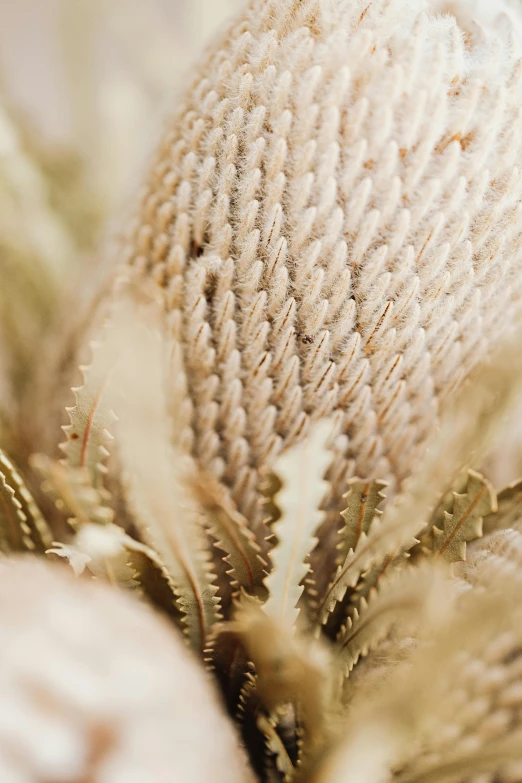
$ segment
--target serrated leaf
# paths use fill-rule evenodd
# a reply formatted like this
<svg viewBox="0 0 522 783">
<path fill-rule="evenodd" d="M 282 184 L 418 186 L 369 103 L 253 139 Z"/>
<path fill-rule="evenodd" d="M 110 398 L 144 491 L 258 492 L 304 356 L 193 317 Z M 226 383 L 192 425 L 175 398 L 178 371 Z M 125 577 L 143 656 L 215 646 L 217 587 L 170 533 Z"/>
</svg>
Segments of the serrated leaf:
<svg viewBox="0 0 522 783">
<path fill-rule="evenodd" d="M 122 528 L 112 524 L 103 525 L 85 523 L 70 544 L 55 543 L 52 549 L 47 550 L 47 554 L 53 554 L 68 560 L 76 575 L 81 575 L 87 567 L 96 578 L 105 580 L 112 584 L 134 589 L 139 586 L 135 570 L 129 562 L 128 552 L 141 545 L 128 536 Z"/>
<path fill-rule="evenodd" d="M 361 656 L 364 656 L 384 638 L 395 624 L 414 626 L 422 625 L 428 613 L 427 604 L 442 594 L 442 587 L 446 575 L 439 569 L 424 565 L 420 567 L 408 568 L 381 583 L 379 591 L 372 589 L 367 599 L 362 598 L 357 609 L 337 636 L 340 659 L 346 677 L 351 671 Z"/>
<path fill-rule="evenodd" d="M 1 551 L 6 554 L 15 551 L 32 550 L 34 546 L 29 534 L 29 530 L 25 523 L 25 518 L 21 510 L 21 506 L 15 495 L 13 488 L 8 484 L 4 474 L 0 472 L 0 541 Z"/>
<path fill-rule="evenodd" d="M 212 651 L 212 662 L 217 676 L 221 684 L 227 705 L 232 711 L 237 707 L 244 684 L 249 672 L 248 662 L 245 650 L 239 639 L 233 634 L 226 632 L 226 623 L 214 628 L 214 636 L 209 645 Z"/>
<path fill-rule="evenodd" d="M 337 603 L 343 600 L 348 588 L 355 588 L 361 578 L 373 565 L 394 556 L 403 548 L 409 549 L 416 542 L 411 531 L 416 529 L 410 519 L 408 524 L 398 515 L 393 519 L 375 519 L 369 535 L 362 533 L 356 549 L 350 551 L 343 565 L 338 567 L 337 572 L 326 593 L 318 606 L 317 615 L 319 623 L 324 624 Z M 409 540 L 409 544 L 404 544 L 404 539 Z"/>
<path fill-rule="evenodd" d="M 346 524 L 339 532 L 338 557 L 338 565 L 342 565 L 351 549 L 355 549 L 362 533 L 368 534 L 371 525 L 375 517 L 382 517 L 382 512 L 378 507 L 385 498 L 384 489 L 388 486 L 388 482 L 378 481 L 364 481 L 355 477 L 349 480 L 349 491 L 342 497 L 346 502 L 346 508 L 340 513 Z"/>
<path fill-rule="evenodd" d="M 453 505 L 451 513 L 444 512 L 443 530 L 434 527 L 434 550 L 441 556 L 450 562 L 466 561 L 466 543 L 482 537 L 482 529 L 483 517 L 496 510 L 497 504 L 496 496 L 492 485 L 479 473 L 469 470 L 466 490 L 464 494 L 453 493 Z"/>
<path fill-rule="evenodd" d="M 245 717 L 249 714 L 251 705 L 254 705 L 254 712 L 259 706 L 259 699 L 257 693 L 257 689 L 256 676 L 250 672 L 247 674 L 239 696 L 236 717 L 240 723 L 244 721 Z"/>
<path fill-rule="evenodd" d="M 394 571 L 401 568 L 410 558 L 410 554 L 407 547 L 401 547 L 399 550 L 391 553 L 382 561 L 372 567 L 362 575 L 351 597 L 352 612 L 363 598 L 367 598 L 373 589 L 378 588 L 383 579 L 390 576 Z M 348 612 L 350 616 L 350 608 Z"/>
<path fill-rule="evenodd" d="M 212 475 L 199 476 L 194 485 L 196 497 L 205 512 L 205 524 L 216 542 L 215 547 L 226 554 L 225 561 L 231 567 L 227 572 L 231 580 L 233 596 L 237 596 L 241 589 L 245 589 L 251 594 L 257 594 L 263 590 L 263 582 L 267 565 L 261 554 L 261 549 L 247 520 L 239 511 L 223 486 Z"/>
<path fill-rule="evenodd" d="M 76 529 L 86 524 L 95 523 L 103 525 L 111 524 L 114 519 L 114 511 L 107 505 L 110 495 L 102 488 L 93 487 L 91 474 L 87 467 L 73 469 L 70 465 L 52 460 L 43 455 L 34 455 L 31 459 L 31 463 L 44 479 L 42 490 L 53 499 L 58 509 L 68 515 L 70 524 Z"/>
<path fill-rule="evenodd" d="M 288 783 L 293 777 L 296 772 L 284 743 L 278 733 L 276 723 L 273 718 L 267 716 L 261 713 L 257 718 L 257 725 L 264 738 L 267 751 L 274 756 L 276 769 L 281 775 L 284 783 Z"/>
<path fill-rule="evenodd" d="M 429 552 L 433 549 L 433 531 L 435 527 L 442 529 L 446 512 L 451 512 L 453 505 L 454 497 L 454 493 L 465 493 L 468 479 L 467 470 L 465 472 L 457 476 L 447 491 L 442 494 L 431 514 L 427 524 L 421 532 L 419 536 L 419 548 L 425 554 Z"/>
<path fill-rule="evenodd" d="M 292 448 L 277 461 L 274 472 L 281 482 L 281 488 L 276 496 L 275 501 L 280 511 L 280 519 L 272 526 L 277 543 L 270 555 L 273 565 L 272 571 L 264 581 L 270 595 L 265 606 L 266 613 L 288 627 L 293 627 L 299 614 L 298 603 L 303 591 L 302 582 L 311 568 L 306 560 L 317 542 L 315 534 L 323 520 L 323 512 L 318 509 L 326 493 L 325 473 L 331 460 L 331 455 L 326 446 L 332 431 L 332 422 L 324 419 L 314 427 L 306 441 Z"/>
<path fill-rule="evenodd" d="M 89 471 L 93 485 L 97 487 L 103 485 L 103 480 L 106 469 L 104 464 L 109 454 L 109 450 L 113 437 L 108 431 L 117 419 L 110 404 L 110 386 L 114 375 L 117 359 L 116 343 L 110 337 L 112 326 L 109 320 L 99 340 L 91 342 L 92 360 L 91 365 L 79 367 L 83 375 L 83 384 L 72 389 L 76 402 L 75 406 L 66 408 L 71 424 L 62 427 L 68 439 L 59 446 L 65 455 L 65 461 L 71 468 L 84 468 Z"/>
<path fill-rule="evenodd" d="M 317 607 L 318 623 L 325 624 L 337 603 L 343 599 L 348 589 L 354 589 L 363 575 L 375 566 L 392 557 L 403 556 L 419 543 L 416 537 L 423 528 L 423 523 L 429 510 L 458 473 L 465 447 L 475 440 L 472 435 L 465 433 L 461 442 L 455 442 L 455 431 L 459 431 L 457 414 L 461 410 L 458 406 L 440 432 L 437 440 L 416 473 L 411 477 L 405 490 L 386 511 L 381 519 L 375 519 L 368 534 L 362 533 L 354 551 L 349 552 L 344 563 L 339 567 L 335 576 Z"/>
<path fill-rule="evenodd" d="M 216 586 L 201 514 L 190 493 L 192 468 L 188 460 L 176 452 L 170 441 L 168 408 L 164 386 L 166 376 L 166 357 L 173 354 L 164 333 L 158 310 L 152 304 L 147 316 L 151 329 L 145 324 L 145 312 L 128 300 L 122 301 L 111 332 L 111 341 L 119 359 L 114 379 L 114 406 L 120 420 L 117 442 L 128 501 L 141 537 L 159 556 L 172 579 L 185 632 L 192 647 L 200 653 L 204 651 L 214 626 L 221 618 Z"/>
<path fill-rule="evenodd" d="M 506 529 L 518 523 L 522 518 L 522 479 L 514 482 L 497 494 L 497 510 L 485 516 L 483 522 L 483 533 L 487 534 L 497 530 Z"/>
<path fill-rule="evenodd" d="M 20 475 L 12 463 L 4 453 L 0 450 L 0 538 L 2 542 L 2 551 L 6 552 L 26 551 L 43 552 L 52 543 L 52 533 Z"/>
<path fill-rule="evenodd" d="M 326 717 L 329 712 L 334 694 L 331 688 L 330 659 L 327 650 L 316 640 L 294 635 L 292 629 L 269 616 L 257 600 L 244 596 L 240 603 L 234 620 L 223 625 L 223 632 L 238 637 L 245 650 L 248 660 L 252 661 L 256 672 L 256 691 L 258 699 L 268 714 L 273 714 L 284 705 L 293 704 L 306 738 L 307 749 L 321 745 L 326 728 Z"/>
</svg>

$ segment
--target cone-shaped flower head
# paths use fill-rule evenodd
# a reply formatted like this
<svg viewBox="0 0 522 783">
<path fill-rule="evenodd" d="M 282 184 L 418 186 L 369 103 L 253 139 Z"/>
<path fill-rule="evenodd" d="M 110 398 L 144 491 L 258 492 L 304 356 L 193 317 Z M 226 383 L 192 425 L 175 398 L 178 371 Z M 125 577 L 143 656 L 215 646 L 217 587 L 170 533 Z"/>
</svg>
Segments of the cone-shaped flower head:
<svg viewBox="0 0 522 783">
<path fill-rule="evenodd" d="M 154 278 L 164 289 L 171 330 L 182 347 L 184 373 L 173 381 L 173 401 L 184 445 L 228 486 L 244 512 L 253 513 L 260 467 L 305 433 L 310 421 L 337 410 L 341 425 L 331 475 L 335 494 L 345 490 L 345 477 L 356 474 L 402 481 L 438 423 L 442 403 L 515 319 L 522 293 L 521 206 L 522 120 L 521 13 L 517 3 L 464 0 L 253 0 L 202 61 L 158 150 L 146 183 L 129 255 L 138 275 Z"/>
</svg>

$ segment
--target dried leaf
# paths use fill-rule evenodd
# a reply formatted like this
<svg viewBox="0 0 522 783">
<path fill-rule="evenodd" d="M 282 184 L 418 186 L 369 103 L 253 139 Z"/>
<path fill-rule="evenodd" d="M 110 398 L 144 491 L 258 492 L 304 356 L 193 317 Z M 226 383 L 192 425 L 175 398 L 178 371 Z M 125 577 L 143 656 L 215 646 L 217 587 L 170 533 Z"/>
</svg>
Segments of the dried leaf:
<svg viewBox="0 0 522 783">
<path fill-rule="evenodd" d="M 330 658 L 324 647 L 315 640 L 294 636 L 292 629 L 269 616 L 257 600 L 244 597 L 240 604 L 233 621 L 223 626 L 224 632 L 236 636 L 241 642 L 249 659 L 254 665 L 256 673 L 256 692 L 261 703 L 268 713 L 272 714 L 284 705 L 293 703 L 306 739 L 305 745 L 308 752 L 322 744 L 327 726 L 326 719 L 330 709 L 333 696 L 329 671 Z"/>
<path fill-rule="evenodd" d="M 60 447 L 64 453 L 66 463 L 73 468 L 88 468 L 93 485 L 97 487 L 102 485 L 106 469 L 104 464 L 109 454 L 109 448 L 113 439 L 108 429 L 116 422 L 116 417 L 110 404 L 110 386 L 116 368 L 117 354 L 115 343 L 110 337 L 112 326 L 109 320 L 105 327 L 105 333 L 100 340 L 91 342 L 92 362 L 90 366 L 84 366 L 80 368 L 83 374 L 83 385 L 72 389 L 76 399 L 76 405 L 67 409 L 71 424 L 62 427 L 68 438 Z"/>
<path fill-rule="evenodd" d="M 234 596 L 237 596 L 241 589 L 246 589 L 251 595 L 264 592 L 263 585 L 267 565 L 261 554 L 261 549 L 247 520 L 239 511 L 223 486 L 212 475 L 199 476 L 195 488 L 196 497 L 205 512 L 205 523 L 211 535 L 216 541 L 215 547 L 226 554 L 225 562 L 231 566 L 227 573 L 230 578 Z"/>
<path fill-rule="evenodd" d="M 114 525 L 85 524 L 80 530 L 71 544 L 55 544 L 53 549 L 48 550 L 47 554 L 54 554 L 68 559 L 76 575 L 83 573 L 86 566 L 96 578 L 105 580 L 112 584 L 134 589 L 138 586 L 135 571 L 129 563 L 129 559 L 127 555 L 127 540 L 132 541 L 126 534 L 124 530 Z"/>
<path fill-rule="evenodd" d="M 254 674 L 248 673 L 245 678 L 245 682 L 243 686 L 239 697 L 236 717 L 240 723 L 245 719 L 249 712 L 256 711 L 259 706 L 259 699 L 257 693 L 256 682 L 256 678 Z M 251 709 L 251 705 L 255 705 L 254 710 Z"/>
<path fill-rule="evenodd" d="M 289 627 L 293 626 L 299 614 L 298 603 L 304 589 L 302 583 L 310 569 L 307 559 L 317 540 L 315 534 L 323 520 L 323 513 L 318 509 L 326 491 L 324 476 L 331 458 L 327 445 L 332 429 L 332 421 L 324 420 L 316 425 L 305 442 L 292 448 L 278 460 L 274 470 L 282 485 L 275 499 L 281 514 L 280 519 L 272 527 L 278 542 L 271 553 L 273 569 L 264 582 L 270 594 L 265 607 L 266 613 Z"/>
<path fill-rule="evenodd" d="M 319 603 L 317 611 L 318 622 L 325 624 L 338 601 L 342 601 L 349 588 L 355 588 L 364 573 L 370 569 L 373 565 L 389 558 L 394 558 L 403 547 L 410 548 L 415 542 L 412 531 L 416 529 L 409 518 L 405 519 L 398 513 L 395 518 L 389 519 L 385 518 L 381 520 L 375 519 L 368 536 L 362 532 L 355 550 L 350 551 L 343 565 L 338 567 L 337 572 L 323 599 Z M 411 543 L 404 545 L 404 539 L 409 539 Z M 418 526 L 418 521 L 413 520 L 414 524 Z"/>
<path fill-rule="evenodd" d="M 26 551 L 43 552 L 52 543 L 52 535 L 48 526 L 20 475 L 14 466 L 4 453 L 0 451 L 0 534 L 2 551 L 7 552 Z"/>
<path fill-rule="evenodd" d="M 76 575 L 83 573 L 86 567 L 97 577 L 130 589 L 147 588 L 147 570 L 146 565 L 162 575 L 162 579 L 169 585 L 171 604 L 174 599 L 175 592 L 173 583 L 155 551 L 130 536 L 121 528 L 113 524 L 100 525 L 86 523 L 78 532 L 71 544 L 54 543 L 53 548 L 48 550 L 46 554 L 54 554 L 68 559 Z"/>
<path fill-rule="evenodd" d="M 0 541 L 1 551 L 6 554 L 15 551 L 32 550 L 34 545 L 30 537 L 30 531 L 26 524 L 25 518 L 22 512 L 20 503 L 16 497 L 14 490 L 8 483 L 4 474 L 0 472 Z"/>
<path fill-rule="evenodd" d="M 506 529 L 518 523 L 522 518 L 522 479 L 511 484 L 500 492 L 497 497 L 497 510 L 485 516 L 483 522 L 483 531 L 484 535 L 488 534 L 496 530 Z"/>
<path fill-rule="evenodd" d="M 69 516 L 69 522 L 76 529 L 86 524 L 95 523 L 103 525 L 112 524 L 114 517 L 114 511 L 107 504 L 110 496 L 104 489 L 93 487 L 91 474 L 87 468 L 73 468 L 66 464 L 52 460 L 43 455 L 34 455 L 31 460 L 32 466 L 45 478 L 42 488 L 55 502 L 58 509 Z"/>
<path fill-rule="evenodd" d="M 274 756 L 277 771 L 281 774 L 282 780 L 286 783 L 291 780 L 295 772 L 295 769 L 284 743 L 278 733 L 276 721 L 272 718 L 260 713 L 257 718 L 257 725 L 264 737 L 266 745 L 267 751 Z"/>
<path fill-rule="evenodd" d="M 466 543 L 481 537 L 483 517 L 495 511 L 497 506 L 496 496 L 492 485 L 481 475 L 469 469 L 466 492 L 462 494 L 453 493 L 453 504 L 452 513 L 444 512 L 444 531 L 434 528 L 434 550 L 450 562 L 464 561 L 466 557 Z"/>
<path fill-rule="evenodd" d="M 460 493 L 465 493 L 468 479 L 467 471 L 458 475 L 447 490 L 442 493 L 439 500 L 430 514 L 427 523 L 418 535 L 419 543 L 412 549 L 411 554 L 414 559 L 430 554 L 433 550 L 434 528 L 442 529 L 444 524 L 445 512 L 451 513 L 453 506 L 455 492 Z"/>
<path fill-rule="evenodd" d="M 68 545 L 60 542 L 54 542 L 52 548 L 48 549 L 46 554 L 50 555 L 54 555 L 67 560 L 73 571 L 76 577 L 83 575 L 87 566 L 91 559 L 89 555 L 79 549 L 73 544 Z"/>
<path fill-rule="evenodd" d="M 459 473 L 462 464 L 469 460 L 472 450 L 482 448 L 485 436 L 483 432 L 476 433 L 477 420 L 480 416 L 489 435 L 494 421 L 498 423 L 498 413 L 492 398 L 498 401 L 498 395 L 494 395 L 486 382 L 484 390 L 475 391 L 475 396 L 460 399 L 446 419 L 437 439 L 416 472 L 408 481 L 403 491 L 386 511 L 381 519 L 375 519 L 367 535 L 362 532 L 354 551 L 348 553 L 345 561 L 339 568 L 327 591 L 318 604 L 317 615 L 320 623 L 325 624 L 338 601 L 342 601 L 348 589 L 356 587 L 363 574 L 373 567 L 390 558 L 402 557 L 418 543 L 416 536 L 422 531 L 422 522 L 429 510 Z M 508 385 L 508 380 L 512 382 L 513 376 L 510 372 L 502 389 L 504 393 L 503 406 L 512 396 L 512 391 Z"/>
<path fill-rule="evenodd" d="M 407 545 L 396 551 L 392 552 L 383 560 L 363 574 L 354 591 L 350 598 L 353 607 L 358 606 L 359 601 L 368 597 L 372 589 L 378 588 L 384 577 L 387 577 L 397 569 L 401 568 L 410 558 L 410 553 Z"/>
<path fill-rule="evenodd" d="M 446 582 L 447 573 L 430 565 L 422 567 L 408 568 L 388 579 L 381 585 L 379 591 L 372 589 L 367 599 L 362 598 L 352 618 L 348 618 L 346 626 L 342 628 L 337 638 L 339 646 L 340 658 L 346 676 L 350 673 L 360 657 L 364 656 L 384 638 L 395 624 L 409 627 L 420 627 L 433 613 L 428 605 L 443 598 L 443 583 Z"/>
<path fill-rule="evenodd" d="M 145 311 L 132 304 L 130 299 L 122 301 L 111 332 L 111 342 L 119 358 L 114 381 L 114 405 L 120 419 L 117 442 L 128 500 L 141 536 L 157 553 L 167 569 L 174 586 L 185 631 L 192 647 L 200 653 L 205 650 L 214 625 L 222 618 L 201 513 L 198 509 L 189 490 L 192 483 L 191 465 L 174 450 L 169 437 L 169 421 L 164 382 L 167 376 L 165 359 L 169 346 L 162 332 L 162 323 L 153 302 L 147 316 L 151 325 L 150 330 L 145 324 Z"/>
<path fill-rule="evenodd" d="M 376 481 L 364 481 L 358 478 L 353 478 L 348 481 L 350 489 L 343 497 L 346 502 L 346 509 L 340 513 L 347 524 L 339 531 L 340 542 L 337 546 L 338 552 L 338 565 L 342 565 L 351 549 L 355 549 L 362 533 L 368 534 L 371 525 L 375 517 L 382 517 L 382 512 L 378 507 L 385 498 L 384 489 L 388 486 L 388 482 Z"/>
</svg>

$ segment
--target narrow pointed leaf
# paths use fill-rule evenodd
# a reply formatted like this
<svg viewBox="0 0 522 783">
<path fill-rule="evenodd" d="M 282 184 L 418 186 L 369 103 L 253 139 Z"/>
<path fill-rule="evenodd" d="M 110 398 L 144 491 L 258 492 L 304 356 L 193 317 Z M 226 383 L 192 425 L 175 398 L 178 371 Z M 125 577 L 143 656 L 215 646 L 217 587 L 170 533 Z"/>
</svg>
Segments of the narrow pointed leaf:
<svg viewBox="0 0 522 783">
<path fill-rule="evenodd" d="M 0 451 L 0 490 L 2 498 L 0 502 L 0 520 L 2 548 L 4 552 L 26 551 L 43 552 L 52 543 L 52 534 L 47 524 L 22 478 L 12 463 L 4 453 Z"/>
<path fill-rule="evenodd" d="M 353 478 L 348 481 L 349 490 L 343 497 L 346 503 L 346 508 L 340 513 L 346 524 L 339 532 L 338 557 L 338 565 L 342 565 L 346 559 L 349 551 L 356 548 L 362 533 L 368 534 L 371 525 L 374 519 L 381 516 L 382 512 L 378 507 L 385 498 L 384 489 L 388 486 L 387 482 L 379 481 L 364 481 L 358 478 Z"/>
<path fill-rule="evenodd" d="M 165 356 L 173 354 L 163 333 L 160 317 L 155 307 L 147 314 L 151 327 L 146 326 L 144 311 L 128 301 L 122 302 L 112 333 L 118 358 L 114 386 L 114 407 L 120 420 L 117 441 L 127 497 L 141 537 L 152 549 L 156 550 L 172 579 L 186 634 L 192 647 L 200 653 L 204 651 L 215 623 L 221 619 L 217 590 L 201 514 L 189 490 L 191 483 L 191 464 L 174 450 L 169 437 L 170 425 L 164 385 L 167 376 Z"/>
<path fill-rule="evenodd" d="M 233 596 L 237 596 L 240 590 L 244 589 L 253 594 L 263 590 L 263 581 L 266 571 L 267 565 L 261 554 L 261 549 L 247 520 L 239 511 L 223 486 L 210 475 L 200 476 L 195 487 L 195 494 L 205 512 L 205 524 L 216 542 L 215 546 L 227 556 L 223 559 L 231 567 L 227 572 L 231 580 Z"/>
<path fill-rule="evenodd" d="M 328 419 L 316 424 L 307 440 L 291 449 L 278 460 L 274 471 L 280 480 L 282 486 L 275 499 L 280 512 L 280 518 L 272 527 L 278 542 L 270 554 L 273 565 L 272 571 L 264 581 L 270 595 L 264 608 L 267 614 L 290 627 L 294 625 L 299 613 L 297 605 L 304 589 L 302 583 L 310 569 L 307 560 L 317 541 L 315 534 L 323 520 L 323 513 L 318 509 L 326 493 L 325 473 L 331 459 L 327 444 L 333 425 Z"/>
<path fill-rule="evenodd" d="M 295 769 L 289 756 L 284 743 L 278 733 L 276 724 L 274 720 L 261 713 L 257 718 L 257 725 L 265 740 L 266 748 L 269 753 L 274 756 L 274 763 L 284 782 L 290 781 L 295 773 Z"/>
<path fill-rule="evenodd" d="M 102 485 L 106 469 L 104 464 L 108 456 L 113 438 L 109 431 L 116 418 L 109 401 L 110 397 L 110 386 L 114 376 L 117 354 L 113 341 L 107 338 L 112 328 L 109 320 L 99 340 L 91 342 L 92 360 L 91 365 L 79 367 L 83 375 L 83 384 L 72 389 L 77 404 L 67 409 L 71 423 L 63 428 L 67 438 L 60 446 L 65 455 L 65 461 L 71 468 L 84 468 L 88 470 L 95 486 Z"/>
</svg>

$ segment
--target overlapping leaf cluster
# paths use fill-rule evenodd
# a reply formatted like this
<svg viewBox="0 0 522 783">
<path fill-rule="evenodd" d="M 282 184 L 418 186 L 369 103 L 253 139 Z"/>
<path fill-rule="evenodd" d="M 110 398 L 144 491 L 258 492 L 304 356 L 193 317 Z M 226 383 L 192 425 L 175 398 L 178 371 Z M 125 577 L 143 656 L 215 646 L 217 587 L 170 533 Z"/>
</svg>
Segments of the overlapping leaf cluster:
<svg viewBox="0 0 522 783">
<path fill-rule="evenodd" d="M 5 555 L 21 551 L 69 562 L 79 577 L 100 579 L 133 591 L 168 615 L 220 684 L 228 710 L 237 720 L 261 781 L 308 783 L 461 781 L 478 774 L 504 781 L 521 779 L 522 743 L 522 610 L 520 604 L 522 553 L 522 482 L 498 492 L 479 472 L 483 442 L 511 396 L 513 373 L 506 360 L 477 385 L 476 399 L 465 400 L 472 433 L 459 432 L 457 412 L 435 448 L 400 497 L 386 504 L 386 484 L 378 477 L 348 478 L 342 508 L 332 524 L 333 509 L 321 510 L 335 435 L 334 422 L 320 421 L 304 443 L 282 455 L 263 480 L 265 521 L 258 538 L 221 484 L 176 448 L 164 387 L 175 355 L 152 295 L 138 315 L 128 297 L 116 303 L 95 343 L 71 409 L 61 458 L 30 454 L 55 438 L 54 392 L 63 395 L 81 329 L 72 328 L 72 312 L 78 305 L 63 283 L 77 274 L 99 235 L 101 190 L 93 196 L 77 156 L 48 158 L 2 108 L 0 112 L 0 252 L 2 279 L 0 294 L 0 448 L 0 487 L 0 551 Z M 123 115 L 113 133 L 94 134 L 114 142 L 100 159 L 101 169 L 133 122 Z M 79 4 L 89 19 L 92 4 Z M 93 115 L 84 99 L 83 116 Z M 150 52 L 155 46 L 129 48 Z"/>
<path fill-rule="evenodd" d="M 172 349 L 154 292 L 134 303 L 131 281 L 125 281 L 99 338 L 91 344 L 92 362 L 82 369 L 84 382 L 75 391 L 60 461 L 39 455 L 31 458 L 31 470 L 66 522 L 68 533 L 52 546 L 53 534 L 20 475 L 4 454 L 0 466 L 0 544 L 3 552 L 29 551 L 67 559 L 78 575 L 101 579 L 133 590 L 168 614 L 220 683 L 229 711 L 237 718 L 254 765 L 262 781 L 337 781 L 334 759 L 357 739 L 364 713 L 369 727 L 385 725 L 393 746 L 382 763 L 401 780 L 423 780 L 424 766 L 429 762 L 431 775 L 445 775 L 449 755 L 431 760 L 429 732 L 413 727 L 410 707 L 398 720 L 395 710 L 414 681 L 422 695 L 428 662 L 439 656 L 439 665 L 457 654 L 457 628 L 469 626 L 467 647 L 476 654 L 499 633 L 498 623 L 522 635 L 514 592 L 502 569 L 492 573 L 487 590 L 463 590 L 467 550 L 517 522 L 521 515 L 518 483 L 496 495 L 490 482 L 474 470 L 455 474 L 458 458 L 448 461 L 431 491 L 419 480 L 395 502 L 385 505 L 386 482 L 348 478 L 340 518 L 332 534 L 321 511 L 335 430 L 332 420 L 319 421 L 304 443 L 284 453 L 264 481 L 265 511 L 264 540 L 258 540 L 222 486 L 173 446 L 165 389 Z M 481 770 L 497 769 L 503 753 L 518 758 L 514 740 L 521 728 L 515 723 L 489 754 L 472 748 L 451 763 Z M 389 690 L 376 696 L 375 675 L 384 677 Z M 491 612 L 477 633 L 473 618 L 487 609 Z M 453 487 L 441 493 L 448 477 Z"/>
</svg>

